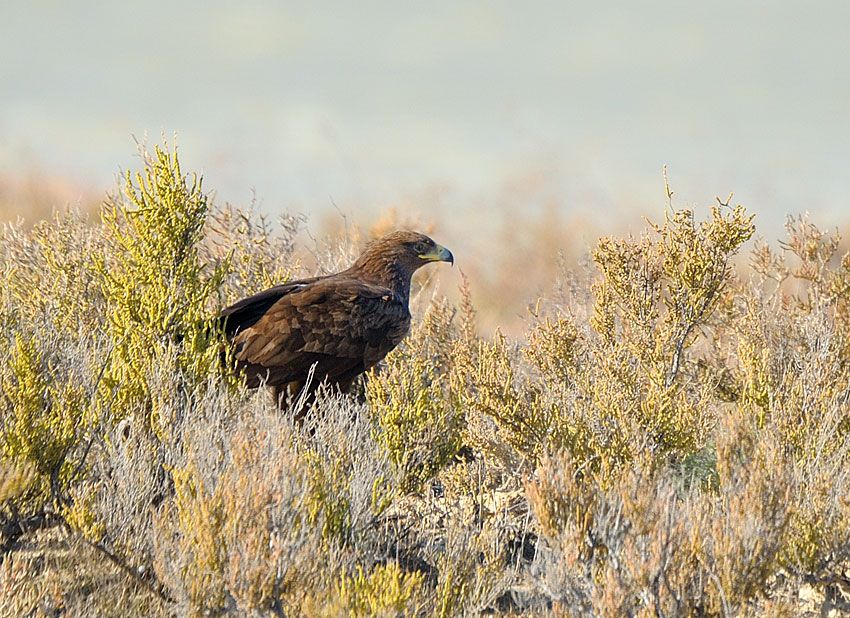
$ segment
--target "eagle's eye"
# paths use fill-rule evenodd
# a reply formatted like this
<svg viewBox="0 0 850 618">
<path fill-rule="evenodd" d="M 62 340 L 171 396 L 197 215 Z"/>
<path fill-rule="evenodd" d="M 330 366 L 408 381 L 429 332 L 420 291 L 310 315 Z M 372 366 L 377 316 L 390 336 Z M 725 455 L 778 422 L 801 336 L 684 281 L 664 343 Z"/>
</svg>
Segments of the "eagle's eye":
<svg viewBox="0 0 850 618">
<path fill-rule="evenodd" d="M 417 242 L 414 248 L 418 254 L 423 254 L 428 252 L 429 248 L 429 244 L 425 241 Z"/>
</svg>

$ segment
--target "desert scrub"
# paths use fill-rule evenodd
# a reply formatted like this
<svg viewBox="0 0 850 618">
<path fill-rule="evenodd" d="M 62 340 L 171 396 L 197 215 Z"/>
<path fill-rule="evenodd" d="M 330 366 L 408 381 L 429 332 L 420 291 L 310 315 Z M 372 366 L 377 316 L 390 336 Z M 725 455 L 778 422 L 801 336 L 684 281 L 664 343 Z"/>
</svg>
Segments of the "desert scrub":
<svg viewBox="0 0 850 618">
<path fill-rule="evenodd" d="M 421 608 L 417 607 L 416 598 L 420 593 L 424 577 L 418 573 L 405 573 L 395 564 L 391 563 L 386 565 L 376 565 L 370 573 L 366 574 L 360 566 L 352 576 L 343 575 L 328 598 L 336 598 L 326 606 L 317 611 L 316 615 L 329 617 L 333 616 L 346 615 L 356 618 L 378 616 L 415 616 L 420 614 Z"/>
<path fill-rule="evenodd" d="M 697 213 L 669 206 L 662 222 L 631 238 L 602 238 L 580 266 L 561 262 L 563 284 L 530 301 L 525 332 L 481 335 L 469 286 L 463 284 L 457 305 L 434 293 L 429 281 L 417 280 L 411 336 L 349 396 L 324 392 L 301 425 L 260 391 L 247 391 L 220 362 L 227 349 L 212 320 L 221 306 L 289 278 L 325 274 L 347 264 L 369 234 L 351 225 L 341 234 L 316 238 L 314 252 L 298 251 L 299 216 L 267 221 L 251 207 L 216 206 L 193 175 L 182 172 L 175 151 L 155 149 L 106 201 L 100 221 L 67 210 L 28 229 L 15 224 L 0 230 L 0 556 L 0 616 L 59 612 L 68 615 L 385 615 L 389 616 L 520 615 L 666 616 L 797 615 L 829 611 L 850 588 L 845 572 L 850 558 L 850 380 L 847 347 L 850 261 L 837 234 L 822 232 L 806 219 L 791 219 L 783 243 L 757 242 L 748 259 L 736 259 L 753 233 L 753 220 L 742 208 L 721 204 Z M 805 584 L 823 599 L 819 607 L 802 607 L 798 590 Z"/>
<path fill-rule="evenodd" d="M 762 592 L 780 567 L 779 553 L 788 534 L 790 487 L 782 467 L 770 468 L 781 460 L 772 444 L 764 447 L 750 445 L 732 454 L 723 450 L 719 493 L 695 492 L 682 497 L 680 481 L 668 474 L 658 474 L 646 460 L 615 476 L 583 472 L 568 455 L 543 460 L 537 479 L 528 487 L 529 499 L 547 542 L 537 567 L 562 615 L 584 615 L 589 612 L 604 616 L 641 615 L 734 615 Z M 779 483 L 772 474 L 779 472 Z"/>
<path fill-rule="evenodd" d="M 413 491 L 432 478 L 451 461 L 461 445 L 463 418 L 463 411 L 453 402 L 450 377 L 454 363 L 454 346 L 459 336 L 454 322 L 455 312 L 444 300 L 430 304 L 406 341 L 388 356 L 383 367 L 369 376 L 366 392 L 375 424 L 374 435 L 377 442 L 385 449 L 399 476 L 402 491 Z"/>
<path fill-rule="evenodd" d="M 693 345 L 701 328 L 707 324 L 732 276 L 731 258 L 754 233 L 752 218 L 739 206 L 732 208 L 722 204 L 712 207 L 708 220 L 697 222 L 691 210 L 668 212 L 662 225 L 652 225 L 652 232 L 640 239 L 602 239 L 594 251 L 593 259 L 604 277 L 593 286 L 596 295 L 592 325 L 601 340 L 592 361 L 603 367 L 604 380 L 584 378 L 587 400 L 594 401 L 621 425 L 637 422 L 639 431 L 647 437 L 649 448 L 658 453 L 692 453 L 703 444 L 713 421 L 707 394 L 695 378 L 693 364 L 689 367 L 688 351 Z"/>
<path fill-rule="evenodd" d="M 142 172 L 126 173 L 123 189 L 108 201 L 102 212 L 107 249 L 94 257 L 107 313 L 106 330 L 114 348 L 102 385 L 120 410 L 139 409 L 153 432 L 159 433 L 171 419 L 160 416 L 166 403 L 153 398 L 147 374 L 160 358 L 172 358 L 187 380 L 202 380 L 211 374 L 226 379 L 221 369 L 222 338 L 210 322 L 210 303 L 229 269 L 230 255 L 216 264 L 205 264 L 200 261 L 198 248 L 203 238 L 209 206 L 200 177 L 183 175 L 175 153 L 158 147 L 146 157 Z"/>
<path fill-rule="evenodd" d="M 515 458 L 533 463 L 547 450 L 566 449 L 592 468 L 613 470 L 648 452 L 659 462 L 686 458 L 705 446 L 717 413 L 708 385 L 700 382 L 695 361 L 688 355 L 702 327 L 707 326 L 733 275 L 730 259 L 753 233 L 752 219 L 741 207 L 713 206 L 708 219 L 698 223 L 690 210 L 674 210 L 639 239 L 602 238 L 592 253 L 600 275 L 592 286 L 594 297 L 589 325 L 580 328 L 565 307 L 558 307 L 552 315 L 539 315 L 529 334 L 529 344 L 522 350 L 498 333 L 492 341 L 477 341 L 475 352 L 465 359 L 465 385 L 458 390 L 465 408 L 483 418 L 473 419 L 479 447 L 506 442 L 515 450 Z M 487 439 L 486 418 L 494 420 L 497 440 Z"/>
<path fill-rule="evenodd" d="M 397 490 L 396 477 L 386 454 L 373 439 L 372 427 L 364 410 L 328 394 L 327 407 L 333 409 L 334 413 L 315 419 L 310 428 L 319 438 L 299 443 L 300 462 L 306 466 L 310 491 L 305 501 L 310 523 L 319 527 L 325 540 L 347 546 L 356 545 L 389 505 Z"/>
</svg>

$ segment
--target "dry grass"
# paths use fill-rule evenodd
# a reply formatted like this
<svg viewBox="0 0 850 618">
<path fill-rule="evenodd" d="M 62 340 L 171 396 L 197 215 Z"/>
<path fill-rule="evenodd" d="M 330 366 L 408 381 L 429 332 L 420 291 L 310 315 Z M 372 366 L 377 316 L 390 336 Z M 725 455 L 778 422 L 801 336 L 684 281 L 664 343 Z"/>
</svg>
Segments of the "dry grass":
<svg viewBox="0 0 850 618">
<path fill-rule="evenodd" d="M 288 277 L 336 269 L 350 259 L 369 232 L 324 236 L 298 258 L 299 218 L 268 222 L 249 209 L 217 208 L 169 152 L 159 151 L 108 201 L 98 225 L 71 211 L 28 229 L 13 224 L 2 229 L 0 305 L 0 422 L 2 541 L 0 615 L 160 615 L 453 616 L 457 615 L 662 616 L 788 616 L 847 610 L 850 509 L 850 259 L 840 253 L 838 239 L 802 219 L 790 220 L 784 243 L 745 248 L 754 226 L 743 208 L 718 203 L 703 220 L 669 206 L 662 222 L 637 238 L 602 238 L 583 267 L 557 268 L 519 335 L 482 337 L 475 294 L 464 284 L 453 303 L 434 292 L 433 281 L 419 280 L 412 336 L 351 396 L 320 396 L 303 427 L 277 411 L 265 392 L 249 392 L 216 361 L 224 342 L 208 320 L 222 304 Z"/>
</svg>

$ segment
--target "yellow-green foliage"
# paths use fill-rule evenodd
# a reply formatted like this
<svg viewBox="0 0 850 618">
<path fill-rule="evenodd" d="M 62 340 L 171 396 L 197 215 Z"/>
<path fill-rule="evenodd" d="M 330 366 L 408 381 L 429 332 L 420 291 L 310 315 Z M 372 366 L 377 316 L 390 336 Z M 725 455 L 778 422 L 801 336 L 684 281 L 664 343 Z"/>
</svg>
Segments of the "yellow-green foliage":
<svg viewBox="0 0 850 618">
<path fill-rule="evenodd" d="M 102 317 L 97 310 L 99 295 L 94 282 L 96 275 L 92 267 L 91 253 L 95 250 L 94 233 L 81 222 L 79 213 L 69 210 L 56 213 L 52 219 L 39 222 L 24 236 L 18 228 L 8 228 L 5 232 L 7 259 L 3 261 L 3 279 L 5 284 L 0 291 L 0 298 L 7 297 L 0 312 L 20 326 L 40 316 L 49 315 L 56 330 L 70 334 L 77 333 L 82 328 L 90 328 L 101 323 Z"/>
<path fill-rule="evenodd" d="M 635 420 L 660 450 L 693 451 L 705 437 L 711 419 L 707 417 L 702 392 L 688 393 L 682 374 L 688 348 L 692 346 L 701 327 L 707 324 L 731 275 L 730 258 L 753 233 L 752 218 L 740 207 L 714 206 L 708 220 L 697 223 L 691 210 L 668 212 L 664 224 L 653 226 L 653 233 L 638 240 L 602 239 L 592 255 L 604 278 L 595 285 L 596 299 L 592 323 L 604 342 L 590 361 L 604 368 L 605 378 L 595 376 L 587 382 L 588 395 L 611 414 Z"/>
<path fill-rule="evenodd" d="M 568 316 L 559 316 L 555 319 L 545 318 L 542 322 L 533 327 L 529 335 L 528 346 L 523 349 L 523 353 L 530 363 L 537 368 L 544 379 L 551 383 L 568 383 L 575 380 L 578 365 L 582 351 L 581 346 L 580 334 L 573 319 Z"/>
<path fill-rule="evenodd" d="M 17 333 L 7 363 L 6 370 L 0 378 L 0 386 L 10 409 L 2 436 L 3 456 L 8 459 L 18 459 L 30 463 L 45 480 L 52 478 L 65 478 L 70 471 L 67 456 L 81 429 L 78 425 L 84 423 L 85 399 L 79 384 L 53 382 L 48 378 L 49 370 L 35 340 L 27 340 Z"/>
<path fill-rule="evenodd" d="M 729 259 L 754 233 L 752 218 L 739 206 L 729 209 L 722 206 L 714 206 L 708 220 L 697 223 L 691 210 L 680 210 L 667 213 L 663 224 L 653 226 L 653 233 L 638 239 L 601 238 L 592 255 L 604 278 L 596 287 L 597 297 L 594 326 L 610 344 L 620 340 L 629 341 L 631 353 L 642 360 L 653 362 L 666 361 L 669 372 L 665 379 L 669 383 L 676 377 L 682 349 L 692 343 L 692 333 L 699 324 L 703 323 L 717 303 L 731 273 Z"/>
<path fill-rule="evenodd" d="M 404 573 L 395 562 L 384 565 L 378 564 L 367 574 L 360 565 L 352 576 L 342 575 L 330 598 L 334 599 L 319 611 L 319 615 L 328 616 L 349 616 L 353 618 L 410 616 L 418 615 L 421 610 L 415 603 L 416 596 L 421 594 L 421 587 L 424 579 L 422 573 Z"/>
<path fill-rule="evenodd" d="M 14 462 L 9 462 L 0 467 L 0 504 L 15 500 L 25 493 L 31 486 L 36 477 L 34 466 L 30 463 Z"/>
<path fill-rule="evenodd" d="M 104 387 L 119 410 L 129 410 L 140 405 L 144 406 L 148 424 L 157 434 L 164 431 L 163 424 L 171 420 L 160 415 L 167 402 L 159 400 L 148 382 L 159 360 L 171 356 L 190 381 L 220 374 L 222 348 L 219 335 L 210 323 L 208 299 L 214 297 L 228 267 L 228 259 L 216 264 L 203 264 L 198 255 L 198 245 L 203 237 L 209 205 L 199 177 L 183 175 L 175 153 L 158 147 L 146 158 L 144 170 L 135 174 L 127 172 L 122 192 L 110 200 L 102 211 L 109 250 L 97 256 L 96 265 L 107 306 L 107 330 L 114 349 L 104 379 Z"/>
<path fill-rule="evenodd" d="M 301 451 L 301 462 L 304 466 L 309 490 L 305 497 L 305 506 L 309 523 L 320 527 L 322 537 L 325 541 L 344 544 L 352 542 L 359 531 L 354 511 L 357 506 L 353 502 L 355 492 L 361 492 L 362 506 L 372 515 L 379 515 L 388 507 L 394 496 L 395 489 L 388 474 L 379 471 L 363 485 L 356 488 L 357 452 L 342 443 L 321 449 L 309 448 Z"/>
<path fill-rule="evenodd" d="M 189 463 L 169 473 L 174 489 L 173 497 L 154 522 L 158 543 L 158 568 L 193 614 L 213 613 L 235 603 L 242 610 L 263 612 L 278 604 L 299 604 L 310 591 L 299 585 L 300 579 L 323 572 L 312 556 L 322 543 L 321 525 L 327 513 L 321 499 L 328 491 L 311 483 L 309 470 L 303 469 L 305 459 L 298 456 L 290 436 L 292 425 L 260 416 L 250 417 L 239 423 L 229 438 L 218 463 L 211 461 L 207 445 L 200 441 L 187 445 L 190 452 Z M 319 510 L 314 513 L 310 507 L 319 501 Z"/>
<path fill-rule="evenodd" d="M 493 521 L 483 522 L 474 530 L 456 536 L 450 530 L 446 536 L 446 552 L 437 559 L 438 575 L 435 587 L 432 615 L 442 618 L 473 613 L 475 609 L 492 605 L 494 594 L 505 581 L 504 558 L 496 541 L 497 527 Z"/>
<path fill-rule="evenodd" d="M 535 457 L 549 444 L 549 432 L 553 426 L 552 419 L 557 412 L 542 399 L 541 394 L 534 384 L 517 378 L 516 360 L 509 342 L 498 332 L 492 342 L 478 341 L 472 353 L 464 357 L 456 381 L 455 388 L 460 405 L 472 418 L 468 440 L 483 450 L 495 450 L 496 446 L 487 436 L 486 431 L 476 425 L 474 415 L 482 415 L 494 419 L 498 426 L 498 437 L 524 455 Z"/>
<path fill-rule="evenodd" d="M 75 445 L 88 435 L 93 420 L 89 372 L 95 372 L 91 357 L 69 358 L 60 355 L 61 347 L 69 342 L 72 349 L 86 328 L 96 328 L 99 320 L 91 309 L 97 305 L 97 291 L 90 292 L 94 274 L 90 266 L 91 231 L 81 224 L 77 213 L 70 211 L 56 214 L 52 220 L 39 223 L 27 234 L 14 226 L 3 230 L 1 269 L 4 277 L 0 292 L 0 322 L 7 334 L 0 364 L 0 401 L 3 411 L 3 426 L 0 442 L 5 460 L 28 462 L 39 475 L 41 489 L 51 485 L 51 492 L 29 494 L 29 506 L 37 510 L 41 501 L 56 498 L 77 463 Z"/>
<path fill-rule="evenodd" d="M 216 610 L 222 608 L 224 601 L 224 569 L 227 558 L 222 531 L 225 522 L 223 498 L 207 489 L 200 479 L 196 469 L 191 465 L 183 469 L 174 471 L 172 475 L 175 490 L 174 507 L 183 553 L 188 558 L 181 574 L 193 606 L 201 610 Z"/>
<path fill-rule="evenodd" d="M 349 479 L 348 468 L 351 464 L 336 458 L 327 466 L 320 455 L 312 451 L 307 451 L 303 457 L 309 471 L 310 490 L 307 500 L 307 505 L 310 522 L 315 524 L 322 523 L 322 538 L 347 538 L 351 532 L 350 505 L 347 494 L 347 490 Z"/>
<path fill-rule="evenodd" d="M 638 239 L 602 239 L 592 254 L 602 276 L 594 285 L 593 331 L 581 332 L 568 313 L 542 318 L 530 332 L 529 343 L 521 354 L 539 374 L 539 379 L 530 377 L 506 338 L 498 334 L 492 342 L 480 342 L 474 354 L 467 356 L 462 384 L 457 389 L 464 407 L 494 419 L 501 437 L 523 457 L 534 461 L 548 449 L 565 448 L 590 465 L 611 469 L 638 456 L 645 448 L 660 457 L 691 455 L 704 445 L 715 418 L 706 384 L 698 383 L 695 364 L 687 356 L 701 327 L 707 325 L 731 276 L 730 258 L 753 233 L 752 218 L 739 207 L 714 206 L 707 221 L 696 222 L 691 211 L 673 211 L 648 234 Z M 474 438 L 483 449 L 487 432 L 473 425 Z"/>
</svg>

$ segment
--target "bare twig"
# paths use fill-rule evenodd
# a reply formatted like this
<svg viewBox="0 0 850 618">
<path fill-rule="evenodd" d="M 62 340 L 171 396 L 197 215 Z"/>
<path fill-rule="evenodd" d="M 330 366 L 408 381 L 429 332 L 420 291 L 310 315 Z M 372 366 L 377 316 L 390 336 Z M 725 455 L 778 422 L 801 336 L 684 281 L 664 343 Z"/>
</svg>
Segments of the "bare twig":
<svg viewBox="0 0 850 618">
<path fill-rule="evenodd" d="M 175 602 L 164 585 L 156 578 L 151 569 L 146 569 L 141 572 L 137 569 L 131 566 L 121 557 L 114 553 L 104 546 L 87 538 L 82 534 L 75 530 L 62 518 L 60 522 L 68 533 L 81 540 L 106 558 L 127 575 L 147 589 L 165 603 L 173 604 Z"/>
</svg>

